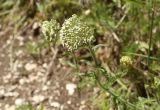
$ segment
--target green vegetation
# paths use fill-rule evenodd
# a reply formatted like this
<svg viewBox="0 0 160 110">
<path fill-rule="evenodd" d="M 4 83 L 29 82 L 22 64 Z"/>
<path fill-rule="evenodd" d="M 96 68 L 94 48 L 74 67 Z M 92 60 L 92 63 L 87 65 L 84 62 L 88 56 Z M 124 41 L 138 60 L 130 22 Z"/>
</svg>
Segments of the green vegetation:
<svg viewBox="0 0 160 110">
<path fill-rule="evenodd" d="M 16 110 L 44 110 L 43 106 L 41 105 L 36 108 L 33 108 L 31 104 L 27 103 L 25 103 L 21 104 L 21 105 L 16 107 Z"/>
</svg>

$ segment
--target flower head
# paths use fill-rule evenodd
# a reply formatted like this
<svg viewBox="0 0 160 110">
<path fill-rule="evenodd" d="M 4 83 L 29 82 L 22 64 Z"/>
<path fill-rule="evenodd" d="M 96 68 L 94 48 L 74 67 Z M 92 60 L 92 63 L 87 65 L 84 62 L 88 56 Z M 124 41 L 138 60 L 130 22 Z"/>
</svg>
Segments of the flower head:
<svg viewBox="0 0 160 110">
<path fill-rule="evenodd" d="M 51 42 L 52 40 L 53 42 L 56 41 L 58 39 L 60 27 L 59 23 L 55 20 L 51 19 L 51 21 L 45 21 L 43 22 L 41 28 L 42 26 L 42 32 L 44 35 L 46 40 Z"/>
<path fill-rule="evenodd" d="M 120 60 L 120 64 L 124 67 L 130 67 L 128 66 L 132 65 L 132 61 L 130 57 L 128 56 L 122 56 Z"/>
<path fill-rule="evenodd" d="M 84 45 L 86 45 L 91 42 L 94 38 L 93 33 L 93 29 L 90 27 L 84 22 L 82 22 L 80 18 L 76 15 L 72 15 L 72 17 L 71 17 L 64 22 L 60 31 L 60 38 L 62 42 L 63 45 L 67 47 L 69 51 L 73 51 Z"/>
</svg>

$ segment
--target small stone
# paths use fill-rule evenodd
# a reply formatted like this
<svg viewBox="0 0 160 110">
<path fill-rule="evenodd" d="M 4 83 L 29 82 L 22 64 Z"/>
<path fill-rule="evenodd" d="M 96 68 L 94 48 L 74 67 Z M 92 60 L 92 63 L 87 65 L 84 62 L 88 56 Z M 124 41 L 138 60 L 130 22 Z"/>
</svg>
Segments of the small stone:
<svg viewBox="0 0 160 110">
<path fill-rule="evenodd" d="M 98 93 L 96 92 L 100 91 L 100 89 L 96 87 L 94 89 L 94 93 Z"/>
<path fill-rule="evenodd" d="M 21 46 L 24 46 L 24 42 L 20 41 L 22 42 L 19 42 L 20 47 Z"/>
<path fill-rule="evenodd" d="M 83 100 L 81 101 L 81 105 L 83 105 L 87 102 L 84 100 Z"/>
<path fill-rule="evenodd" d="M 3 95 L 6 97 L 18 97 L 19 95 L 19 93 L 15 92 L 8 92 Z"/>
<path fill-rule="evenodd" d="M 51 81 L 47 81 L 47 83 L 46 83 L 48 86 L 51 85 Z"/>
<path fill-rule="evenodd" d="M 18 50 L 15 54 L 17 55 L 15 56 L 19 56 L 23 55 L 24 52 L 22 50 Z"/>
<path fill-rule="evenodd" d="M 10 106 L 9 104 L 5 104 L 5 109 L 8 110 L 7 108 L 11 107 Z"/>
<path fill-rule="evenodd" d="M 43 76 L 43 73 L 39 71 L 37 72 L 37 76 L 41 76 L 39 77 Z"/>
<path fill-rule="evenodd" d="M 3 95 L 6 97 L 12 97 L 13 95 L 13 93 L 12 92 L 8 92 Z"/>
<path fill-rule="evenodd" d="M 14 106 L 5 106 L 5 110 L 16 110 L 16 107 Z"/>
<path fill-rule="evenodd" d="M 18 106 L 23 104 L 24 102 L 24 100 L 20 98 L 19 98 L 15 100 L 15 105 Z"/>
<path fill-rule="evenodd" d="M 69 104 L 73 103 L 69 100 L 67 102 L 67 104 L 71 105 Z"/>
<path fill-rule="evenodd" d="M 77 86 L 76 85 L 72 83 L 68 83 L 67 85 L 66 83 L 66 90 L 68 91 L 68 95 L 73 95 L 75 90 Z"/>
<path fill-rule="evenodd" d="M 39 22 L 35 22 L 32 27 L 34 29 L 38 29 L 36 28 L 40 27 L 40 23 Z"/>
<path fill-rule="evenodd" d="M 47 69 L 48 67 L 47 63 L 45 63 L 41 66 L 43 66 L 43 68 Z"/>
<path fill-rule="evenodd" d="M 5 90 L 3 89 L 1 90 L 0 91 L 0 95 L 4 95 L 5 94 Z"/>
<path fill-rule="evenodd" d="M 27 82 L 34 82 L 38 79 L 37 78 L 36 76 L 29 76 L 28 80 L 30 80 Z"/>
<path fill-rule="evenodd" d="M 23 66 L 23 65 L 20 61 L 17 66 L 17 68 L 22 68 Z"/>
<path fill-rule="evenodd" d="M 31 71 L 37 67 L 37 65 L 33 63 L 28 63 L 25 65 L 25 69 L 28 71 Z"/>
<path fill-rule="evenodd" d="M 17 36 L 16 39 L 20 41 L 24 41 L 24 37 L 22 36 Z"/>
<path fill-rule="evenodd" d="M 11 40 L 9 38 L 6 43 L 9 44 L 11 44 Z M 11 35 L 10 37 L 12 37 Z"/>
<path fill-rule="evenodd" d="M 45 97 L 41 95 L 37 95 L 33 97 L 33 101 L 36 103 L 39 103 L 45 100 Z"/>
<path fill-rule="evenodd" d="M 8 91 L 10 92 L 14 91 L 17 87 L 17 85 L 13 85 L 13 86 L 7 88 Z"/>
<path fill-rule="evenodd" d="M 64 105 L 61 105 L 60 108 L 60 110 L 64 110 Z"/>
<path fill-rule="evenodd" d="M 20 85 L 24 85 L 26 81 L 24 79 L 20 79 L 19 82 Z"/>
<path fill-rule="evenodd" d="M 19 95 L 19 93 L 17 92 L 13 92 L 13 96 L 16 97 L 20 96 Z"/>
<path fill-rule="evenodd" d="M 12 78 L 12 76 L 13 75 L 9 74 L 3 77 L 5 79 L 3 80 L 10 79 Z"/>
<path fill-rule="evenodd" d="M 91 12 L 91 10 L 89 9 L 85 11 L 85 15 L 89 15 Z"/>
<path fill-rule="evenodd" d="M 44 85 L 42 88 L 43 92 L 44 91 L 48 90 L 48 86 Z"/>
<path fill-rule="evenodd" d="M 49 104 L 53 107 L 58 108 L 60 107 L 60 103 L 56 102 L 52 102 Z"/>
<path fill-rule="evenodd" d="M 80 106 L 79 110 L 87 110 L 85 108 L 87 107 L 85 105 L 81 105 L 83 106 Z"/>
</svg>

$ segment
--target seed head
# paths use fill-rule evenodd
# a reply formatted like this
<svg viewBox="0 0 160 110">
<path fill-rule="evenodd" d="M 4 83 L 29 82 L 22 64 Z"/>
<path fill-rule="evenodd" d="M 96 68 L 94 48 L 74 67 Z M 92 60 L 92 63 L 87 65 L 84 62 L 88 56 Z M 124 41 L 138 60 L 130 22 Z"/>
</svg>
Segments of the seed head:
<svg viewBox="0 0 160 110">
<path fill-rule="evenodd" d="M 88 26 L 85 22 L 82 22 L 80 18 L 76 15 L 72 15 L 72 17 L 71 17 L 64 22 L 60 31 L 60 38 L 63 45 L 67 47 L 69 51 L 73 51 L 78 49 L 80 47 L 92 42 L 94 38 L 93 34 L 94 32 L 92 28 Z"/>
<path fill-rule="evenodd" d="M 44 35 L 46 40 L 52 42 L 53 42 L 57 41 L 59 34 L 60 26 L 58 22 L 56 20 L 52 19 L 50 20 L 52 21 L 45 21 L 43 22 L 41 28 L 42 26 L 42 32 Z"/>
</svg>

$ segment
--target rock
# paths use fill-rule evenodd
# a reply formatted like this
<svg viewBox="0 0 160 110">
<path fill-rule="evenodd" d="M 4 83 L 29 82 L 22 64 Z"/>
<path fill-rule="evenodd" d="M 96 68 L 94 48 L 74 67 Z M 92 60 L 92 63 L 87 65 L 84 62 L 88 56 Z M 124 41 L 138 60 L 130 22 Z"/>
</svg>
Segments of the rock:
<svg viewBox="0 0 160 110">
<path fill-rule="evenodd" d="M 51 81 L 47 81 L 46 85 L 49 86 L 51 85 Z"/>
<path fill-rule="evenodd" d="M 24 102 L 24 100 L 20 98 L 19 98 L 15 100 L 15 105 L 18 106 L 22 105 Z"/>
<path fill-rule="evenodd" d="M 37 64 L 31 63 L 27 63 L 25 66 L 26 71 L 30 71 L 29 72 L 36 68 L 37 68 Z"/>
<path fill-rule="evenodd" d="M 5 89 L 9 92 L 13 92 L 17 89 L 17 85 L 13 85 L 6 88 L 8 89 Z"/>
<path fill-rule="evenodd" d="M 81 101 L 81 105 L 83 105 L 87 102 L 84 100 L 83 100 Z"/>
<path fill-rule="evenodd" d="M 3 88 L 1 91 L 0 89 L 0 99 L 3 99 L 5 96 L 4 97 L 5 91 Z"/>
<path fill-rule="evenodd" d="M 67 104 L 71 105 L 69 104 L 73 103 L 69 100 L 67 102 Z"/>
<path fill-rule="evenodd" d="M 1 89 L 0 92 L 0 96 L 3 96 L 5 94 L 5 90 L 3 89 Z"/>
<path fill-rule="evenodd" d="M 19 62 L 17 66 L 17 68 L 22 68 L 23 66 L 22 62 Z"/>
<path fill-rule="evenodd" d="M 17 92 L 8 92 L 3 95 L 6 97 L 18 97 L 19 95 L 19 93 Z"/>
<path fill-rule="evenodd" d="M 34 30 L 38 28 L 39 26 L 40 28 L 40 23 L 39 22 L 35 22 L 32 27 Z"/>
<path fill-rule="evenodd" d="M 38 95 L 34 96 L 32 100 L 36 103 L 40 103 L 45 100 L 45 97 L 41 95 Z"/>
<path fill-rule="evenodd" d="M 75 90 L 77 86 L 76 85 L 72 83 L 68 83 L 67 85 L 66 83 L 66 90 L 68 91 L 68 95 L 73 95 Z"/>
<path fill-rule="evenodd" d="M 24 52 L 22 50 L 18 50 L 15 54 L 17 55 L 15 56 L 19 56 L 23 55 Z"/>
<path fill-rule="evenodd" d="M 48 67 L 47 63 L 45 63 L 41 66 L 43 66 L 43 68 L 48 69 Z"/>
<path fill-rule="evenodd" d="M 23 85 L 27 82 L 23 79 L 20 79 L 19 82 L 20 85 Z"/>
<path fill-rule="evenodd" d="M 51 101 L 50 106 L 57 108 L 61 107 L 60 106 L 60 103 L 56 102 L 52 102 Z"/>
<path fill-rule="evenodd" d="M 17 36 L 16 38 L 19 42 L 19 46 L 23 46 L 24 44 L 24 37 L 22 36 Z"/>
<path fill-rule="evenodd" d="M 16 110 L 16 107 L 14 106 L 7 106 L 6 105 L 5 110 Z"/>
<path fill-rule="evenodd" d="M 42 88 L 42 91 L 47 91 L 48 90 L 48 86 L 44 85 Z"/>
<path fill-rule="evenodd" d="M 6 43 L 9 44 L 11 44 L 11 40 L 9 38 Z M 12 38 L 14 36 L 9 36 Z"/>
<path fill-rule="evenodd" d="M 86 110 L 86 106 L 84 105 L 83 105 L 79 107 L 79 110 Z"/>
</svg>

